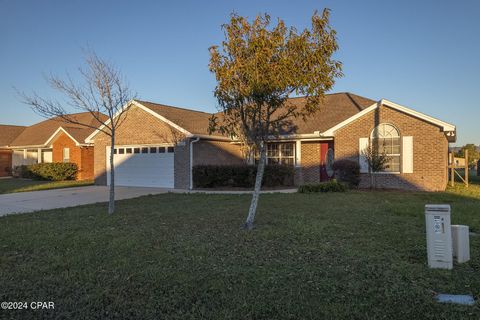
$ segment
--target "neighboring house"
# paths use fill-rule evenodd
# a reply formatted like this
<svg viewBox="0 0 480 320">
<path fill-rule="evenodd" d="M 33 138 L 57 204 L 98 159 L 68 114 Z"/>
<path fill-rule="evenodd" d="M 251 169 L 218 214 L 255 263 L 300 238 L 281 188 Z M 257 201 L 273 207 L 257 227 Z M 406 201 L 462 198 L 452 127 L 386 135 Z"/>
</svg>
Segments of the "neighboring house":
<svg viewBox="0 0 480 320">
<path fill-rule="evenodd" d="M 314 183 L 331 179 L 333 175 L 332 165 L 334 160 L 349 159 L 359 162 L 361 173 L 361 186 L 368 186 L 368 166 L 362 154 L 368 144 L 376 143 L 391 157 L 387 169 L 377 174 L 377 186 L 387 188 L 414 189 L 437 191 L 445 189 L 447 181 L 448 143 L 456 140 L 456 128 L 452 125 L 386 100 L 376 101 L 348 93 L 327 94 L 318 112 L 305 121 L 298 119 L 293 120 L 292 132 L 270 142 L 267 146 L 267 162 L 295 166 L 295 184 Z M 209 136 L 208 129 L 210 114 L 202 112 L 142 101 L 134 100 L 127 105 L 126 119 L 116 132 L 116 145 L 114 153 L 116 185 L 149 186 L 177 188 L 192 188 L 192 166 L 206 164 L 222 165 L 246 163 L 239 143 L 217 133 Z M 86 139 L 85 143 L 95 143 L 94 162 L 95 179 L 97 184 L 108 184 L 110 138 L 97 129 Z M 305 98 L 292 98 L 289 102 L 300 106 L 305 103 Z"/>
<path fill-rule="evenodd" d="M 84 180 L 93 179 L 93 160 L 94 149 L 93 145 L 84 142 L 85 138 L 91 134 L 96 129 L 84 127 L 80 125 L 72 124 L 58 117 L 46 120 L 25 128 L 15 139 L 8 144 L 8 149 L 13 151 L 12 167 L 37 163 L 60 162 L 69 162 L 76 163 L 79 169 L 77 177 L 78 180 Z M 86 123 L 98 127 L 99 123 L 89 112 L 68 115 L 77 122 Z M 106 120 L 107 116 L 101 115 L 103 120 Z"/>
<path fill-rule="evenodd" d="M 7 146 L 20 134 L 21 134 L 26 127 L 22 126 L 8 125 L 0 125 L 0 177 L 3 177 L 11 175 L 12 163 L 12 156 L 13 152 Z"/>
</svg>

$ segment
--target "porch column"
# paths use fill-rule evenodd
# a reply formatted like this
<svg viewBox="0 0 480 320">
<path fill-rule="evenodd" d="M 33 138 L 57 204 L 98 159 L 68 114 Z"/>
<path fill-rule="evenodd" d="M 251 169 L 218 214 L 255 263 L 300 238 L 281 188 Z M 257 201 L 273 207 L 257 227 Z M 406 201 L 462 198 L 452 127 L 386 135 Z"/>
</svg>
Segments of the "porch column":
<svg viewBox="0 0 480 320">
<path fill-rule="evenodd" d="M 42 149 L 38 148 L 37 151 L 37 163 L 42 163 Z"/>
<path fill-rule="evenodd" d="M 28 164 L 27 163 L 27 159 L 28 155 L 27 153 L 27 149 L 23 149 L 23 158 L 22 165 Z"/>
<path fill-rule="evenodd" d="M 295 146 L 295 166 L 297 167 L 301 167 L 301 141 L 299 140 L 297 140 Z"/>
<path fill-rule="evenodd" d="M 302 171 L 301 162 L 301 142 L 302 141 L 299 140 L 295 141 L 295 157 L 294 178 L 294 184 L 295 186 L 299 186 L 304 184 L 304 180 Z"/>
</svg>

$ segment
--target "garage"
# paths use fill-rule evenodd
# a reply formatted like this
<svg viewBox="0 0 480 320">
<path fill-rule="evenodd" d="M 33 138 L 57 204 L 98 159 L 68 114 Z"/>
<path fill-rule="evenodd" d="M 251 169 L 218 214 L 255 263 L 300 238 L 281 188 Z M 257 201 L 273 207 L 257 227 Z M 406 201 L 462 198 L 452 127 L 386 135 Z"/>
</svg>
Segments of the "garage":
<svg viewBox="0 0 480 320">
<path fill-rule="evenodd" d="M 0 150 L 0 177 L 9 176 L 11 171 L 12 163 L 12 151 L 10 150 Z"/>
<path fill-rule="evenodd" d="M 156 146 L 116 146 L 114 150 L 115 185 L 122 186 L 155 187 L 174 188 L 174 147 L 170 145 L 160 145 Z M 109 163 L 110 147 L 107 147 L 106 154 L 107 180 L 107 184 L 110 185 L 110 167 Z"/>
</svg>

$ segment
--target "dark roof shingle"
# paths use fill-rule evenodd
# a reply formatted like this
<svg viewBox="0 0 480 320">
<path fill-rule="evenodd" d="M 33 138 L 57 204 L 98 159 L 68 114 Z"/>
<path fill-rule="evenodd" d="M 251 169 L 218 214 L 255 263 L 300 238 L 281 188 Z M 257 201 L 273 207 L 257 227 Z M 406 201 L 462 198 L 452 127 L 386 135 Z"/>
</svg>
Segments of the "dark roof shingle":
<svg viewBox="0 0 480 320">
<path fill-rule="evenodd" d="M 13 140 L 17 137 L 24 131 L 26 127 L 25 126 L 7 125 L 0 125 L 0 147 L 10 145 Z"/>
<path fill-rule="evenodd" d="M 304 121 L 302 118 L 297 118 L 293 119 L 293 123 L 297 128 L 295 132 L 297 134 L 302 134 L 313 133 L 317 131 L 323 132 L 329 129 L 375 103 L 376 101 L 350 93 L 337 93 L 333 94 L 327 94 L 324 98 L 316 112 Z M 304 107 L 306 100 L 304 97 L 290 99 L 291 103 L 300 107 Z"/>
<path fill-rule="evenodd" d="M 166 118 L 175 124 L 193 134 L 198 134 L 207 135 L 209 126 L 209 119 L 212 115 L 212 114 L 204 112 L 193 110 L 170 106 L 146 101 L 136 100 L 138 102 L 149 109 L 162 116 Z"/>
<path fill-rule="evenodd" d="M 17 137 L 9 144 L 13 147 L 26 146 L 39 146 L 44 145 L 51 136 L 61 127 L 67 131 L 77 142 L 84 143 L 85 138 L 89 136 L 95 129 L 76 124 L 73 124 L 59 117 L 55 117 L 38 123 L 28 127 Z M 72 120 L 94 126 L 99 127 L 100 125 L 96 119 L 88 111 L 83 113 L 71 114 L 70 116 Z M 101 118 L 105 121 L 108 117 L 102 114 L 101 113 Z"/>
<path fill-rule="evenodd" d="M 292 123 L 295 129 L 292 133 L 300 134 L 313 133 L 317 131 L 323 132 L 343 121 L 373 104 L 376 101 L 350 93 L 336 93 L 332 94 L 326 94 L 317 112 L 305 120 L 298 118 L 292 119 Z M 208 135 L 209 119 L 213 114 L 187 109 L 174 107 L 145 101 L 135 100 L 139 103 L 160 115 L 164 117 L 193 134 L 197 134 Z M 302 109 L 306 101 L 306 97 L 290 98 L 288 102 Z M 215 113 L 220 120 L 222 117 L 222 112 Z M 220 136 L 217 132 L 215 135 Z"/>
</svg>

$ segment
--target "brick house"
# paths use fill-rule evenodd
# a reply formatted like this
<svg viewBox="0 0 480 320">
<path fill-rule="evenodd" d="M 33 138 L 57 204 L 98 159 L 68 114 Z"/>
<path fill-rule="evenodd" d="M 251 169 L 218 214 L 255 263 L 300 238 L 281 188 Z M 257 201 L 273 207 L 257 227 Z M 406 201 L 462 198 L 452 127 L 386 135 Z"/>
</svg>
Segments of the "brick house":
<svg viewBox="0 0 480 320">
<path fill-rule="evenodd" d="M 447 181 L 448 144 L 456 140 L 456 130 L 455 126 L 386 100 L 376 101 L 348 93 L 327 94 L 317 113 L 305 121 L 297 118 L 293 124 L 293 133 L 282 136 L 267 145 L 267 162 L 295 166 L 295 184 L 311 183 L 325 181 L 333 177 L 332 162 L 339 159 L 350 159 L 359 162 L 361 170 L 361 187 L 368 184 L 368 168 L 361 152 L 372 143 L 380 145 L 390 158 L 387 169 L 376 174 L 378 187 L 436 191 L 445 189 Z M 219 134 L 209 134 L 208 129 L 210 114 L 203 112 L 142 101 L 134 100 L 127 105 L 126 117 L 122 125 L 118 128 L 114 153 L 116 185 L 166 187 L 183 189 L 192 188 L 192 167 L 201 164 L 241 164 L 246 162 L 238 142 Z M 109 166 L 110 139 L 98 129 L 85 139 L 85 143 L 94 144 L 94 173 L 96 184 L 109 184 Z M 305 102 L 305 98 L 292 98 L 288 102 L 300 106 Z"/>
<path fill-rule="evenodd" d="M 8 125 L 0 125 L 0 177 L 5 177 L 11 175 L 12 163 L 12 159 L 13 151 L 7 147 L 15 138 L 23 132 L 26 127 L 22 126 Z"/>
<path fill-rule="evenodd" d="M 91 134 L 95 129 L 85 127 L 70 123 L 58 117 L 40 122 L 24 128 L 14 139 L 3 147 L 10 152 L 12 157 L 10 166 L 13 168 L 20 165 L 27 165 L 37 163 L 60 162 L 69 162 L 76 163 L 78 167 L 77 180 L 89 180 L 93 179 L 94 148 L 93 144 L 84 143 L 85 138 Z M 99 122 L 88 112 L 69 115 L 72 120 L 98 127 Z M 105 120 L 107 116 L 101 115 L 101 119 Z"/>
</svg>

